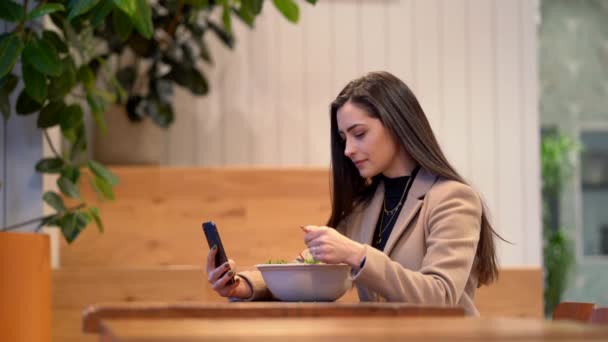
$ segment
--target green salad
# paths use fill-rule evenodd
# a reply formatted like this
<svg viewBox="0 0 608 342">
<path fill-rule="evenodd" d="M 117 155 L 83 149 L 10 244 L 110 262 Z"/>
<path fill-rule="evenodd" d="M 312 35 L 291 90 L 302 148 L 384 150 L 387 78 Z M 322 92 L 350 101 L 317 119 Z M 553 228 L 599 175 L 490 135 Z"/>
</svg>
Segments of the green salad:
<svg viewBox="0 0 608 342">
<path fill-rule="evenodd" d="M 308 256 L 304 258 L 300 256 L 301 257 L 296 258 L 297 263 L 312 264 L 321 264 L 321 262 L 316 260 L 311 256 Z M 274 259 L 269 259 L 264 263 L 267 264 L 285 264 L 289 263 L 285 260 L 283 259 L 279 259 L 273 260 Z"/>
</svg>

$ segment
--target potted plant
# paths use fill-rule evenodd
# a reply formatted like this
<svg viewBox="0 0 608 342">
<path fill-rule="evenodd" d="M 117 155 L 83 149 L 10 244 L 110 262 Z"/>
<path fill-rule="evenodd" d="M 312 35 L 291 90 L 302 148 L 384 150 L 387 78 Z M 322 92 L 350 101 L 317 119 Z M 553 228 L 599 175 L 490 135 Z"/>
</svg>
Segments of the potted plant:
<svg viewBox="0 0 608 342">
<path fill-rule="evenodd" d="M 545 301 L 545 314 L 550 317 L 556 305 L 561 301 L 562 294 L 565 290 L 574 261 L 573 245 L 559 222 L 559 200 L 565 183 L 572 175 L 573 165 L 570 154 L 578 149 L 577 145 L 568 137 L 562 133 L 544 134 L 541 143 L 542 195 L 543 201 L 543 244 L 545 287 L 544 297 Z"/>
<path fill-rule="evenodd" d="M 125 104 L 130 119 L 139 120 L 148 117 L 164 128 L 173 122 L 172 89 L 174 85 L 184 86 L 197 95 L 204 95 L 209 87 L 197 64 L 200 60 L 211 62 L 211 53 L 204 46 L 203 36 L 210 31 L 231 47 L 234 42 L 231 27 L 232 17 L 238 18 L 252 27 L 264 4 L 264 0 L 157 0 L 149 3 L 145 0 L 77 0 L 24 1 L 2 0 L 0 4 L 0 20 L 12 27 L 0 35 L 0 110 L 4 120 L 15 120 L 13 106 L 18 116 L 36 115 L 38 128 L 50 145 L 54 155 L 35 162 L 34 169 L 40 173 L 57 174 L 59 192 L 47 191 L 41 199 L 55 210 L 53 214 L 4 227 L 0 231 L 0 262 L 2 273 L 0 317 L 0 340 L 48 340 L 50 325 L 50 272 L 48 258 L 48 238 L 38 234 L 17 234 L 8 232 L 27 224 L 38 223 L 38 229 L 44 226 L 57 226 L 68 243 L 72 243 L 90 223 L 95 222 L 101 233 L 104 229 L 99 210 L 80 197 L 80 184 L 87 180 L 101 199 L 114 200 L 114 188 L 119 179 L 101 163 L 84 158 L 87 142 L 84 120 L 85 113 L 91 113 L 100 132 L 106 129 L 104 114 L 112 103 Z M 298 21 L 298 7 L 294 0 L 273 0 L 274 6 L 289 20 Z M 47 131 L 50 127 L 60 127 L 63 142 L 61 148 L 53 145 Z M 121 65 L 115 62 L 128 50 L 133 51 L 136 57 L 131 65 Z M 142 74 L 148 75 L 142 90 L 132 86 Z M 152 65 L 144 71 L 136 67 L 143 58 Z M 49 17 L 54 25 L 42 25 L 43 17 Z M 212 19 L 213 13 L 219 13 L 221 19 L 218 23 Z M 19 93 L 15 104 L 11 103 L 11 95 Z M 97 49 L 100 41 L 105 43 L 105 48 Z M 35 336 L 30 334 L 37 329 L 40 333 Z M 38 280 L 29 275 L 39 275 Z"/>
</svg>

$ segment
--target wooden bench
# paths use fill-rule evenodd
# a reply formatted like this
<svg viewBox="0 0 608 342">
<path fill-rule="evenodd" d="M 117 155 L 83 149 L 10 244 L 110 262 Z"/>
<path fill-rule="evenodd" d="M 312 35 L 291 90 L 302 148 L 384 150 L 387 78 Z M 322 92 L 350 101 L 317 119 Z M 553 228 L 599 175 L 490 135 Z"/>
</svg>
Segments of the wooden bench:
<svg viewBox="0 0 608 342">
<path fill-rule="evenodd" d="M 202 220 L 213 220 L 217 223 L 229 257 L 237 261 L 240 267 L 263 262 L 270 258 L 289 259 L 304 248 L 299 224 L 324 224 L 330 211 L 329 195 L 330 183 L 328 170 L 318 169 L 229 169 L 121 167 L 112 169 L 122 180 L 115 190 L 117 201 L 99 203 L 105 226 L 105 233 L 100 234 L 91 226 L 81 234 L 73 245 L 61 244 L 61 268 L 53 272 L 53 333 L 56 341 L 84 341 L 93 336 L 82 336 L 80 332 L 81 313 L 88 305 L 111 302 L 183 302 L 216 303 L 225 301 L 212 292 L 206 281 L 202 268 L 208 249 L 201 227 Z M 542 272 L 540 268 L 507 268 L 502 270 L 499 282 L 489 287 L 482 287 L 477 291 L 476 303 L 483 316 L 501 316 L 542 317 Z M 87 184 L 83 184 L 82 195 L 96 203 L 94 194 Z M 357 301 L 356 293 L 350 292 L 341 301 Z"/>
</svg>

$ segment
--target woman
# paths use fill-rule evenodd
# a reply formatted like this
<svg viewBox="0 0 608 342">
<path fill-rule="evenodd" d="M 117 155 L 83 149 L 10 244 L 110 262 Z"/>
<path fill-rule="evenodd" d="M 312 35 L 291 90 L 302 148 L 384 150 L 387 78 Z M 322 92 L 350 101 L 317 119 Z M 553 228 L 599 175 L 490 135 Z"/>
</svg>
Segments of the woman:
<svg viewBox="0 0 608 342">
<path fill-rule="evenodd" d="M 332 212 L 326 227 L 304 226 L 304 240 L 314 259 L 327 263 L 346 263 L 353 268 L 353 280 L 362 301 L 395 301 L 433 305 L 457 305 L 463 307 L 468 315 L 479 315 L 474 303 L 474 292 L 478 286 L 491 283 L 498 275 L 492 228 L 480 198 L 447 161 L 415 96 L 401 80 L 386 72 L 373 72 L 349 83 L 331 105 L 331 137 L 333 186 L 332 197 Z M 212 262 L 216 250 L 211 250 L 207 264 L 208 280 L 221 296 L 252 300 L 269 299 L 270 295 L 259 272 L 240 272 L 234 285 L 226 285 L 233 271 L 222 277 L 222 273 L 234 269 L 234 262 L 215 268 Z"/>
</svg>

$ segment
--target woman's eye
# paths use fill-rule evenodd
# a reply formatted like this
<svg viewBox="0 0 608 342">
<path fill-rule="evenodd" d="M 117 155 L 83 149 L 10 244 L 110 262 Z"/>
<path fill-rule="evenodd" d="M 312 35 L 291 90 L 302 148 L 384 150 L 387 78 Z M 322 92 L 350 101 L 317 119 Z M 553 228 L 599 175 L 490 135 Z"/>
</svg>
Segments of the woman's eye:
<svg viewBox="0 0 608 342">
<path fill-rule="evenodd" d="M 356 133 L 354 136 L 357 138 L 362 138 L 366 133 L 367 132 L 362 132 L 360 133 Z"/>
</svg>

